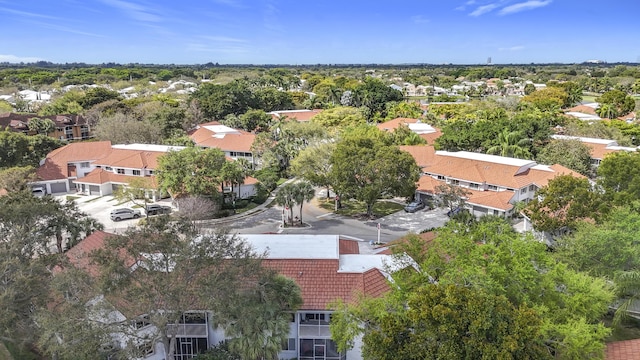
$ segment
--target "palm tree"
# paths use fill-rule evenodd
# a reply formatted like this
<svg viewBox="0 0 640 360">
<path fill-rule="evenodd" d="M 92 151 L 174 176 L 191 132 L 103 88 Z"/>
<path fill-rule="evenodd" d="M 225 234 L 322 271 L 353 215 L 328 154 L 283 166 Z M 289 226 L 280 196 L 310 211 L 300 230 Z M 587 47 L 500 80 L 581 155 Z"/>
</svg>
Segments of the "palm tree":
<svg viewBox="0 0 640 360">
<path fill-rule="evenodd" d="M 293 225 L 293 211 L 292 207 L 295 203 L 294 188 L 296 184 L 285 184 L 277 190 L 274 200 L 276 204 L 288 209 L 290 213 L 289 218 L 291 222 L 291 225 Z M 287 223 L 283 218 L 283 226 Z"/>
<path fill-rule="evenodd" d="M 517 131 L 509 131 L 508 129 L 504 129 L 501 133 L 498 134 L 498 144 L 487 149 L 487 153 L 490 154 L 499 155 L 505 157 L 512 157 L 524 159 L 529 159 L 531 155 L 527 147 L 529 139 L 524 138 L 521 132 Z"/>
<path fill-rule="evenodd" d="M 310 182 L 303 181 L 295 184 L 294 195 L 294 202 L 300 206 L 300 216 L 299 220 L 301 225 L 303 223 L 302 212 L 303 204 L 312 200 L 315 195 L 315 190 Z"/>
<path fill-rule="evenodd" d="M 628 312 L 631 307 L 637 304 L 640 299 L 640 271 L 625 271 L 620 273 L 615 276 L 616 291 L 618 292 L 618 296 L 622 299 L 625 299 L 620 304 L 615 313 L 614 321 L 617 325 L 623 320 L 628 317 L 629 313 Z"/>
</svg>

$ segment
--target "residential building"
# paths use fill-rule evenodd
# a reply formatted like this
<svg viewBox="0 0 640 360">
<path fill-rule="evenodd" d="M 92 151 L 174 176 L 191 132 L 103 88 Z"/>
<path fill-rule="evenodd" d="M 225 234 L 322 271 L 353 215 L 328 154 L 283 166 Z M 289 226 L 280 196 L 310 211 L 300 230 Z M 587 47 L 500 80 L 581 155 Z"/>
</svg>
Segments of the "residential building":
<svg viewBox="0 0 640 360">
<path fill-rule="evenodd" d="M 374 249 L 367 243 L 342 238 L 336 235 L 261 234 L 242 234 L 241 236 L 259 253 L 267 253 L 263 265 L 276 270 L 297 283 L 300 288 L 303 301 L 301 308 L 291 317 L 289 338 L 279 355 L 279 359 L 322 360 L 352 360 L 361 359 L 359 346 L 345 353 L 338 352 L 329 330 L 332 311 L 328 310 L 329 303 L 338 299 L 347 302 L 356 302 L 361 295 L 380 296 L 389 290 L 389 271 L 395 271 L 392 258 L 385 249 Z M 186 312 L 180 324 L 175 324 L 177 333 L 176 354 L 182 359 L 189 359 L 200 350 L 204 350 L 225 340 L 224 331 L 213 326 L 212 312 L 203 311 Z M 70 261 L 78 267 L 86 269 L 94 277 L 98 270 L 86 256 L 90 251 L 101 248 L 108 237 L 114 235 L 98 231 L 80 242 L 66 253 Z M 137 331 L 153 331 L 153 326 L 140 314 L 125 316 L 127 312 L 123 309 L 118 310 L 115 303 L 116 310 L 108 317 Z M 145 343 L 140 345 L 146 350 L 148 360 L 165 359 L 164 346 L 160 343 Z M 123 343 L 127 339 L 118 339 Z"/>
<path fill-rule="evenodd" d="M 640 359 L 640 339 L 631 339 L 633 340 L 628 340 L 611 342 L 606 345 L 605 356 L 605 360 L 631 360 Z"/>
<path fill-rule="evenodd" d="M 442 135 L 440 130 L 426 123 L 423 123 L 420 119 L 406 118 L 396 118 L 377 125 L 378 129 L 385 131 L 392 132 L 400 126 L 405 125 L 413 132 L 417 134 L 421 137 L 426 140 L 429 145 L 433 145 L 438 137 Z"/>
<path fill-rule="evenodd" d="M 35 132 L 29 130 L 29 121 L 34 118 L 44 119 L 48 119 L 53 121 L 55 125 L 54 131 L 46 135 L 50 137 L 66 141 L 81 140 L 85 140 L 93 137 L 89 123 L 82 115 L 60 115 L 40 116 L 36 114 L 28 114 L 6 113 L 0 115 L 0 128 L 33 136 Z"/>
<path fill-rule="evenodd" d="M 164 195 L 158 192 L 155 177 L 155 171 L 158 165 L 158 158 L 170 151 L 179 151 L 186 147 L 144 144 L 113 145 L 108 141 L 84 142 L 72 143 L 51 152 L 42 162 L 36 173 L 38 179 L 33 185 L 43 186 L 48 194 L 75 192 L 87 195 L 95 195 L 102 196 L 109 195 L 122 186 L 127 186 L 133 179 L 142 178 L 146 180 L 150 189 L 149 197 L 155 201 Z M 247 177 L 242 185 L 233 191 L 242 198 L 248 198 L 255 195 L 255 185 L 258 181 L 251 177 Z"/>
<path fill-rule="evenodd" d="M 251 148 L 255 139 L 255 134 L 240 130 L 234 129 L 219 123 L 215 121 L 198 125 L 196 129 L 190 133 L 190 137 L 198 147 L 217 148 L 223 151 L 227 157 L 235 160 L 242 159 L 247 160 L 250 164 L 257 165 L 257 159 L 255 159 Z"/>
<path fill-rule="evenodd" d="M 591 165 L 594 167 L 598 167 L 605 156 L 611 153 L 622 151 L 634 152 L 640 150 L 640 147 L 631 147 L 619 146 L 616 140 L 594 138 L 559 135 L 552 135 L 552 139 L 563 140 L 579 140 L 591 149 Z"/>
<path fill-rule="evenodd" d="M 551 166 L 538 164 L 534 161 L 462 151 L 458 152 L 436 151 L 428 146 L 405 146 L 400 148 L 410 153 L 422 167 L 423 176 L 418 180 L 416 198 L 426 201 L 438 201 L 438 186 L 446 184 L 458 186 L 465 188 L 468 194 L 465 200 L 467 209 L 476 216 L 481 216 L 489 214 L 506 217 L 513 214 L 514 204 L 518 202 L 528 202 L 533 199 L 537 190 L 548 184 L 549 180 L 559 175 L 566 174 L 578 177 L 584 177 L 569 169 L 557 164 Z"/>
<path fill-rule="evenodd" d="M 273 111 L 269 113 L 275 121 L 276 120 L 287 118 L 285 119 L 295 120 L 299 122 L 307 122 L 311 120 L 314 116 L 322 112 L 322 109 L 317 109 L 307 110 L 303 109 L 301 110 L 285 110 Z"/>
</svg>

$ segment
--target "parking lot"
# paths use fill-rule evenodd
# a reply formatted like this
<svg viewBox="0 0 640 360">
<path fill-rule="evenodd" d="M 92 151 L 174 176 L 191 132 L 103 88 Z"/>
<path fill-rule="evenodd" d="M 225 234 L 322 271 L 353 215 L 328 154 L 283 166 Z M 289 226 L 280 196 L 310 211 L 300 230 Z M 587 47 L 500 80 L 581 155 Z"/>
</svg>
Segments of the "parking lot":
<svg viewBox="0 0 640 360">
<path fill-rule="evenodd" d="M 93 196 L 67 195 L 58 196 L 63 200 L 73 197 L 80 211 L 84 212 L 91 216 L 104 225 L 105 231 L 115 233 L 121 233 L 131 226 L 135 226 L 139 220 L 133 219 L 122 220 L 117 222 L 110 219 L 110 212 L 117 208 L 128 208 L 139 209 L 141 212 L 141 217 L 144 218 L 145 214 L 144 209 L 137 207 L 134 203 L 130 202 L 121 203 L 112 196 Z M 156 202 L 163 205 L 171 206 L 171 201 L 168 199 Z"/>
<path fill-rule="evenodd" d="M 398 231 L 406 231 L 419 233 L 423 230 L 443 226 L 449 219 L 446 214 L 448 209 L 442 208 L 437 208 L 432 210 L 426 209 L 420 210 L 413 213 L 408 213 L 404 211 L 399 211 L 379 219 L 376 221 L 386 228 Z"/>
</svg>

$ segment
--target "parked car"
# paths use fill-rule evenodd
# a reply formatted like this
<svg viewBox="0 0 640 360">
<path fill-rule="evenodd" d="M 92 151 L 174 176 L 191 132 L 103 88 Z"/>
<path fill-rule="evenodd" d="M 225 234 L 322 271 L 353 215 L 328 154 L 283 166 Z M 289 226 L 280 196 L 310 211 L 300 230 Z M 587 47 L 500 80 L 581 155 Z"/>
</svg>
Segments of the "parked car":
<svg viewBox="0 0 640 360">
<path fill-rule="evenodd" d="M 171 206 L 167 206 L 156 204 L 148 204 L 146 208 L 146 212 L 149 216 L 153 215 L 166 214 L 170 214 L 172 210 Z"/>
<path fill-rule="evenodd" d="M 141 214 L 140 210 L 136 210 L 128 208 L 119 208 L 111 211 L 110 216 L 111 220 L 116 221 L 118 221 L 126 219 L 135 219 L 140 218 Z"/>
<path fill-rule="evenodd" d="M 425 208 L 426 206 L 423 202 L 417 201 L 415 201 L 410 203 L 404 207 L 405 212 L 411 213 L 416 212 Z"/>
<path fill-rule="evenodd" d="M 456 215 L 462 211 L 462 209 L 461 207 L 457 207 L 453 209 L 451 209 L 445 214 L 449 217 L 453 217 L 452 216 Z"/>
<path fill-rule="evenodd" d="M 36 186 L 32 188 L 32 192 L 33 196 L 38 197 L 43 197 L 45 194 L 46 196 L 46 191 L 44 187 L 38 186 Z"/>
</svg>

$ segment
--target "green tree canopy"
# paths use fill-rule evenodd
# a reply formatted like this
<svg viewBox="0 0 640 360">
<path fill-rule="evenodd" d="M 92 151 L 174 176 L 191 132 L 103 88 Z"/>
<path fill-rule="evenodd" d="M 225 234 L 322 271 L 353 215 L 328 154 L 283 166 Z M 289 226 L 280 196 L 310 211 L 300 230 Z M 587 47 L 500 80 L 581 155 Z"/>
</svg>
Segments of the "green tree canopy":
<svg viewBox="0 0 640 360">
<path fill-rule="evenodd" d="M 573 230 L 580 222 L 588 219 L 597 220 L 606 210 L 606 205 L 602 200 L 602 196 L 593 189 L 588 179 L 575 177 L 571 175 L 560 175 L 551 180 L 537 192 L 537 196 L 528 204 L 524 211 L 533 223 L 536 230 L 548 232 L 552 234 L 561 234 L 569 230 Z"/>
<path fill-rule="evenodd" d="M 381 196 L 411 196 L 415 191 L 415 185 L 419 176 L 419 169 L 411 155 L 400 150 L 397 146 L 389 145 L 390 139 L 373 125 L 351 129 L 336 146 L 331 158 L 331 176 L 334 189 L 342 196 L 351 197 L 364 202 L 367 206 L 367 215 L 373 215 L 372 210 L 375 203 Z"/>
<path fill-rule="evenodd" d="M 536 159 L 538 163 L 550 165 L 557 164 L 562 165 L 583 175 L 588 175 L 591 170 L 591 148 L 579 140 L 567 139 L 560 139 L 558 140 L 553 140 L 546 145 L 538 154 Z"/>
<path fill-rule="evenodd" d="M 220 149 L 214 148 L 209 148 L 205 149 L 194 147 L 189 147 L 179 151 L 171 151 L 162 156 L 158 160 L 157 177 L 160 188 L 164 191 L 168 191 L 171 196 L 175 198 L 186 196 L 206 195 L 215 196 L 219 194 L 221 184 L 223 180 L 220 170 L 224 165 L 226 161 L 224 154 Z"/>
<path fill-rule="evenodd" d="M 635 100 L 624 92 L 620 90 L 609 90 L 595 100 L 600 104 L 600 107 L 596 110 L 601 117 L 605 117 L 611 119 L 613 119 L 627 114 L 634 110 L 635 106 Z"/>
<path fill-rule="evenodd" d="M 620 151 L 609 154 L 602 160 L 600 165 L 597 170 L 598 178 L 598 184 L 603 188 L 606 198 L 619 205 L 629 204 L 640 197 L 640 152 L 632 152 Z"/>
</svg>

